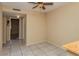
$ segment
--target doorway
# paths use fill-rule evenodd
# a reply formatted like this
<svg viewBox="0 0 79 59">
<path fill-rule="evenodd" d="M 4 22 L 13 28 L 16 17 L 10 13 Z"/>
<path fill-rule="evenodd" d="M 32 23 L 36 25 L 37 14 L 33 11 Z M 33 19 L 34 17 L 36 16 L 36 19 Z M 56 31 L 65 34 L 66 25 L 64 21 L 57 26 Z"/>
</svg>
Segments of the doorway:
<svg viewBox="0 0 79 59">
<path fill-rule="evenodd" d="M 11 35 L 11 40 L 18 40 L 19 38 L 19 19 L 11 19 L 11 32 L 10 37 Z"/>
<path fill-rule="evenodd" d="M 3 47 L 4 45 L 8 45 L 8 44 L 11 45 L 11 42 L 12 44 L 15 44 L 15 41 L 18 44 L 18 43 L 23 43 L 26 44 L 26 15 L 25 14 L 13 13 L 13 12 L 5 12 L 3 13 Z M 18 15 L 19 17 L 17 17 Z M 10 43 L 10 44 L 9 43 Z"/>
</svg>

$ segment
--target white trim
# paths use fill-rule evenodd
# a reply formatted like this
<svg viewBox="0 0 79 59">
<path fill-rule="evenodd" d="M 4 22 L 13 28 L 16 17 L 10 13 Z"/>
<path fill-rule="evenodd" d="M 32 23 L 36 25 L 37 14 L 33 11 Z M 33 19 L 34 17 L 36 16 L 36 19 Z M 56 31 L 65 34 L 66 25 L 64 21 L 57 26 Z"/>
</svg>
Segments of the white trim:
<svg viewBox="0 0 79 59">
<path fill-rule="evenodd" d="M 9 25 L 5 27 L 7 27 L 6 31 L 7 33 L 7 40 L 5 41 L 10 41 L 11 35 L 10 37 L 11 31 L 11 17 L 8 17 L 10 18 L 6 20 L 9 20 Z"/>
</svg>

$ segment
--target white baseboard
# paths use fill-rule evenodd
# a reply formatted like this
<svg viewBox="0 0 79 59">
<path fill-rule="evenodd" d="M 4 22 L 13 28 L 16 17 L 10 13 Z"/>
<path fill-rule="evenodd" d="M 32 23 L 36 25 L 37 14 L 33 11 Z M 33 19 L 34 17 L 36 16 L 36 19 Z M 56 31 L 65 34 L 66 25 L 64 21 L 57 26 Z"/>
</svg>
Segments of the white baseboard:
<svg viewBox="0 0 79 59">
<path fill-rule="evenodd" d="M 57 47 L 62 48 L 62 45 L 57 45 L 59 44 L 51 41 L 46 41 L 49 43 L 56 46 Z"/>
<path fill-rule="evenodd" d="M 41 43 L 45 42 L 45 40 L 41 40 L 43 41 L 38 41 L 34 42 L 36 41 L 30 42 L 26 42 L 26 46 L 28 46 Z"/>
</svg>

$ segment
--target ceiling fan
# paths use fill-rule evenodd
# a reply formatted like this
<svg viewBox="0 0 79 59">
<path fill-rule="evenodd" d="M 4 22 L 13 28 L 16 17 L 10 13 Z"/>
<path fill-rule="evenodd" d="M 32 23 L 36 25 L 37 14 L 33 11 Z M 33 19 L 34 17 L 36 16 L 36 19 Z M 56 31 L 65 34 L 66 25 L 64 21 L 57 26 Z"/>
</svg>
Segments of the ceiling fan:
<svg viewBox="0 0 79 59">
<path fill-rule="evenodd" d="M 53 5 L 53 3 L 51 2 L 28 2 L 36 5 L 31 9 L 34 9 L 38 7 L 44 10 L 47 8 L 45 6 L 49 5 Z"/>
</svg>

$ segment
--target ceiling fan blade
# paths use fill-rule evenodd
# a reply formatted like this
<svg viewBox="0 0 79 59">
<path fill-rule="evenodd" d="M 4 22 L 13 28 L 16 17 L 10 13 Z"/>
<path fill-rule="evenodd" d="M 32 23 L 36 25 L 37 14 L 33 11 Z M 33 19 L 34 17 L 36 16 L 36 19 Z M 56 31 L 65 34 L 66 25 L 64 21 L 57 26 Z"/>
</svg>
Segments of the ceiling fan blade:
<svg viewBox="0 0 79 59">
<path fill-rule="evenodd" d="M 37 4 L 37 2 L 29 2 L 27 3 Z"/>
<path fill-rule="evenodd" d="M 51 2 L 47 2 L 42 4 L 46 5 L 53 5 L 53 3 Z"/>
<path fill-rule="evenodd" d="M 43 4 L 43 2 L 36 2 L 39 4 Z"/>
<path fill-rule="evenodd" d="M 37 5 L 32 8 L 33 9 L 37 7 L 39 6 Z"/>
</svg>

